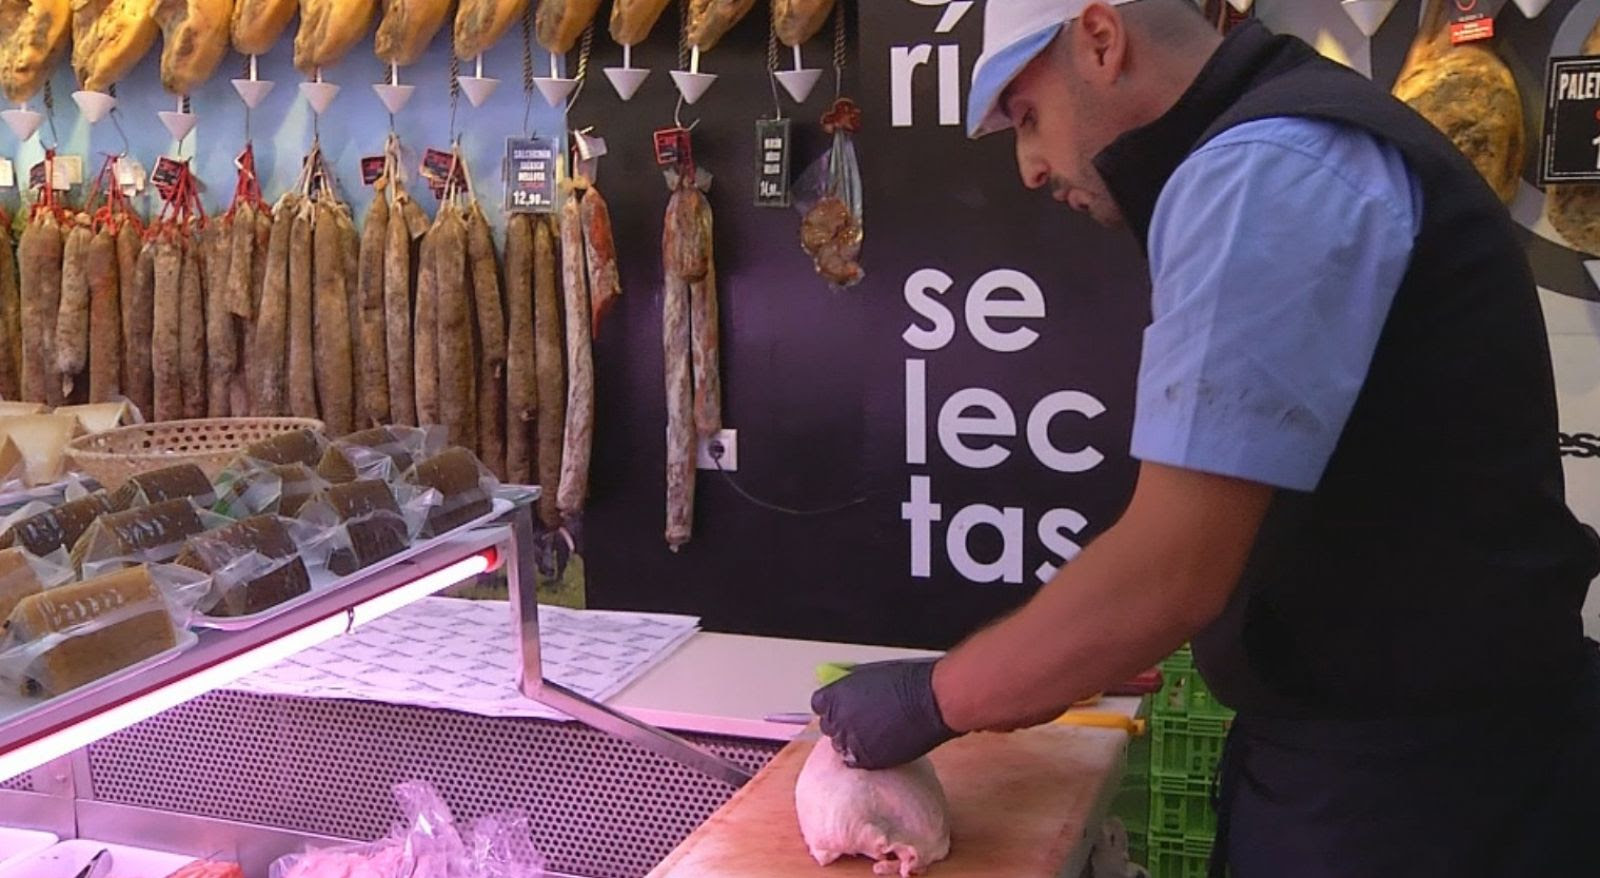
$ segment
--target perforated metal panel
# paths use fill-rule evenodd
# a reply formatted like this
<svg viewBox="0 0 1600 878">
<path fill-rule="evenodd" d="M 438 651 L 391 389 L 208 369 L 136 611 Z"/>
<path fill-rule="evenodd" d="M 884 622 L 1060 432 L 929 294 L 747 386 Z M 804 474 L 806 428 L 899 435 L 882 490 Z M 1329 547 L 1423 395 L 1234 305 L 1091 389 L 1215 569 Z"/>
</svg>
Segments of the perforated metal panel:
<svg viewBox="0 0 1600 878">
<path fill-rule="evenodd" d="M 553 869 L 594 878 L 638 878 L 651 868 L 731 795 L 731 788 L 640 749 L 575 724 L 497 719 L 394 705 L 285 698 L 228 692 L 213 694 L 166 712 L 90 748 L 95 799 L 355 839 L 380 838 L 399 816 L 388 790 L 399 780 L 420 779 L 436 784 L 460 820 L 515 807 L 533 814 L 535 840 Z M 772 743 L 697 736 L 692 740 L 754 771 L 778 751 Z"/>
<path fill-rule="evenodd" d="M 0 782 L 0 789 L 26 792 L 30 792 L 34 791 L 31 774 L 24 774 L 8 781 Z"/>
</svg>

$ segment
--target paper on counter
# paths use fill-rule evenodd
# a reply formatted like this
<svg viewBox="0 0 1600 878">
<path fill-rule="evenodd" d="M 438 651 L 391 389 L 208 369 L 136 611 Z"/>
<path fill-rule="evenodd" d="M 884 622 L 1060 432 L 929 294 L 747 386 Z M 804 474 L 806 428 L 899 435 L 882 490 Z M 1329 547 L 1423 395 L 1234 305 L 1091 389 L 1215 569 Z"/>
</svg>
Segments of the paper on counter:
<svg viewBox="0 0 1600 878">
<path fill-rule="evenodd" d="M 261 694 L 372 701 L 451 710 L 493 717 L 528 717 L 564 720 L 567 716 L 522 696 L 517 687 L 516 638 L 508 602 L 430 597 L 366 624 L 351 633 L 298 654 L 270 668 L 239 680 L 228 688 Z M 600 702 L 610 697 L 657 665 L 698 630 L 699 617 L 610 611 L 582 611 L 540 606 L 541 659 L 544 677 Z"/>
</svg>

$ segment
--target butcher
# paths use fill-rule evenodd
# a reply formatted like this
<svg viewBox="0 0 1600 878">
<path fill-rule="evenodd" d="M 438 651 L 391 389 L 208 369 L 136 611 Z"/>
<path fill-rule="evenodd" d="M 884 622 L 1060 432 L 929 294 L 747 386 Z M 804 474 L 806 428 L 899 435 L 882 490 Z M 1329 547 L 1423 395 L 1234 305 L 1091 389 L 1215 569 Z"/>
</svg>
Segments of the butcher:
<svg viewBox="0 0 1600 878">
<path fill-rule="evenodd" d="M 1130 453 L 1141 466 L 1125 513 L 1016 612 L 980 630 L 939 660 L 867 664 L 812 697 L 823 728 L 849 765 L 874 770 L 906 763 L 960 734 L 1028 727 L 1150 666 L 1189 640 L 1208 686 L 1236 711 L 1219 774 L 1213 875 L 1253 876 L 1600 875 L 1600 651 L 1584 637 L 1579 608 L 1600 561 L 1595 533 L 1568 512 L 1558 451 L 1556 404 L 1547 338 L 1535 286 L 1508 212 L 1452 142 L 1372 82 L 1253 22 L 1219 37 L 1187 0 L 993 0 L 985 5 L 983 51 L 973 70 L 966 125 L 974 138 L 1011 128 L 1022 182 L 1105 225 L 1125 227 L 1145 249 L 1153 318 L 1143 334 Z"/>
</svg>

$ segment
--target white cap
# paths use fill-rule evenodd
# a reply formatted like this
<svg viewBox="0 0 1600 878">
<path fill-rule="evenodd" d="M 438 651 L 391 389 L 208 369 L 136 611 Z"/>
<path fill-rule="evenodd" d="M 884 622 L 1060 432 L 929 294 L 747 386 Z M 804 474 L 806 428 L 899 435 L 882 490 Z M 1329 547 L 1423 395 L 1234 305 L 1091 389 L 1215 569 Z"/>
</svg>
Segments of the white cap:
<svg viewBox="0 0 1600 878">
<path fill-rule="evenodd" d="M 969 137 L 976 138 L 1012 127 L 999 104 L 1001 95 L 1012 81 L 1056 36 L 1064 24 L 1078 17 L 1091 0 L 989 0 L 985 4 L 982 52 L 974 67 L 968 103 L 967 124 Z M 1134 0 L 1101 0 L 1111 5 L 1120 5 Z"/>
</svg>

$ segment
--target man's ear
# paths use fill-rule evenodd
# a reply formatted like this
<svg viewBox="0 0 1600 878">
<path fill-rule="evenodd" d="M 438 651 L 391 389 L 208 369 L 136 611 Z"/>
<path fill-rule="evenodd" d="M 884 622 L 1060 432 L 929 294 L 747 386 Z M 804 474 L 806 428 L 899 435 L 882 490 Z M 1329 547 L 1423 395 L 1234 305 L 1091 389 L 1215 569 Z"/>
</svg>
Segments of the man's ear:
<svg viewBox="0 0 1600 878">
<path fill-rule="evenodd" d="M 1103 2 L 1092 2 L 1072 26 L 1074 45 L 1074 55 L 1080 74 L 1088 81 L 1108 85 L 1116 81 L 1122 74 L 1127 48 L 1127 29 L 1122 16 L 1111 6 Z"/>
</svg>

